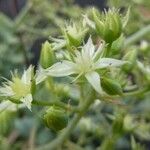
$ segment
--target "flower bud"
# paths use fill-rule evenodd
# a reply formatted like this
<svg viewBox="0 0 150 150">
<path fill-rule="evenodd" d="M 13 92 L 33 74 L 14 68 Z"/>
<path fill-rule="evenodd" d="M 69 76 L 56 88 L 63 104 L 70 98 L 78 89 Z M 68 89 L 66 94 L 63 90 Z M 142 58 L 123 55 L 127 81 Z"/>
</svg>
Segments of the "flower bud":
<svg viewBox="0 0 150 150">
<path fill-rule="evenodd" d="M 126 63 L 123 67 L 123 70 L 127 72 L 131 71 L 135 65 L 136 61 L 137 54 L 137 50 L 136 49 L 132 49 L 134 50 L 129 50 L 131 51 L 127 52 L 123 59 L 124 60 L 129 62 L 130 63 Z"/>
<path fill-rule="evenodd" d="M 106 78 L 102 78 L 101 83 L 103 89 L 107 94 L 114 95 L 122 95 L 122 90 L 121 86 L 117 81 L 110 79 Z"/>
<path fill-rule="evenodd" d="M 80 45 L 82 42 L 88 30 L 87 28 L 83 27 L 84 26 L 80 24 L 76 25 L 75 23 L 71 23 L 73 24 L 67 26 L 65 27 L 67 28 L 63 29 L 63 33 L 68 45 L 70 46 L 74 46 L 76 47 L 80 46 Z"/>
<path fill-rule="evenodd" d="M 55 56 L 52 48 L 50 43 L 47 41 L 42 45 L 42 48 L 40 58 L 40 65 L 45 69 L 49 67 L 53 64 L 55 60 Z"/>
<path fill-rule="evenodd" d="M 55 106 L 51 106 L 46 112 L 46 114 L 44 116 L 44 121 L 47 127 L 53 130 L 54 131 L 58 131 L 63 129 L 67 126 L 68 122 L 68 116 L 65 111 L 65 110 L 59 107 Z"/>
<path fill-rule="evenodd" d="M 123 45 L 124 39 L 123 35 L 122 37 L 121 35 L 119 38 L 112 43 L 111 48 L 111 54 L 114 55 L 118 54 L 120 51 Z"/>
<path fill-rule="evenodd" d="M 122 25 L 121 18 L 119 14 L 119 11 L 114 9 L 109 9 L 109 11 L 107 12 L 105 11 L 100 17 L 100 15 L 94 8 L 93 10 L 93 18 L 94 20 L 97 33 L 108 43 L 112 43 L 114 41 L 118 38 L 119 38 L 122 32 Z"/>
</svg>

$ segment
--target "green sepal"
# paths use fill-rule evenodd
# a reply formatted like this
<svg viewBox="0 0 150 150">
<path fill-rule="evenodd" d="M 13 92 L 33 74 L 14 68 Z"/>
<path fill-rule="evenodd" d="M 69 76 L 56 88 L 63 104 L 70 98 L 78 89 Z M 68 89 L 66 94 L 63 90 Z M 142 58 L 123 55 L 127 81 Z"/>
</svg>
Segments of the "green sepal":
<svg viewBox="0 0 150 150">
<path fill-rule="evenodd" d="M 101 81 L 101 84 L 103 89 L 107 94 L 112 95 L 122 95 L 123 91 L 122 93 L 122 88 L 118 81 L 117 81 L 113 79 L 103 77 Z"/>
<path fill-rule="evenodd" d="M 50 43 L 47 41 L 42 45 L 42 48 L 40 58 L 40 65 L 45 69 L 51 66 L 55 61 L 55 57 L 54 52 L 52 48 Z"/>
<path fill-rule="evenodd" d="M 136 63 L 137 54 L 137 50 L 135 49 L 128 51 L 124 57 L 123 56 L 123 60 L 130 62 L 128 63 L 123 66 L 123 70 L 127 72 L 130 72 L 134 67 Z"/>
</svg>

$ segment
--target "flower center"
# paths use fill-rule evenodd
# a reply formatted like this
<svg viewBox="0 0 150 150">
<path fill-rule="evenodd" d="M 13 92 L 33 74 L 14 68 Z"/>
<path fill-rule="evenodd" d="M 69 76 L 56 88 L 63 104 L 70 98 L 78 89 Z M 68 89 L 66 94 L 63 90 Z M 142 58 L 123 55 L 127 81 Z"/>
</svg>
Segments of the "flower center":
<svg viewBox="0 0 150 150">
<path fill-rule="evenodd" d="M 86 73 L 92 70 L 93 66 L 92 68 L 93 64 L 93 61 L 90 59 L 88 59 L 84 57 L 85 58 L 81 57 L 80 59 L 76 60 L 77 68 L 79 73 L 82 73 L 80 72 L 85 73 Z"/>
<path fill-rule="evenodd" d="M 16 77 L 14 79 L 13 77 L 13 82 L 11 83 L 11 87 L 13 91 L 15 94 L 13 97 L 15 99 L 19 99 L 26 96 L 26 95 L 30 93 L 30 87 L 31 89 L 30 85 L 26 84 L 21 81 L 22 80 Z"/>
</svg>

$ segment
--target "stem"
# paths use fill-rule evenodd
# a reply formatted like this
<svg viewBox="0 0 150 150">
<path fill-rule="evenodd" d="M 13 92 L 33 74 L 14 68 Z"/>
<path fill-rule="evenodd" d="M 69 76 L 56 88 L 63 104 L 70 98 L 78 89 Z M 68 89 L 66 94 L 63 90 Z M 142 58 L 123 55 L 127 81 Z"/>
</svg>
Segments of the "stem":
<svg viewBox="0 0 150 150">
<path fill-rule="evenodd" d="M 71 107 L 62 102 L 58 101 L 53 101 L 49 102 L 45 101 L 33 100 L 32 103 L 33 105 L 42 106 L 51 106 L 55 105 L 65 109 L 69 111 L 75 112 L 79 112 L 80 111 L 79 108 L 78 108 L 74 106 L 75 107 L 71 106 Z"/>
<path fill-rule="evenodd" d="M 150 33 L 150 25 L 148 25 L 146 26 L 132 35 L 125 40 L 124 46 L 127 47 L 127 46 L 132 44 L 136 42 L 149 33 Z"/>
<path fill-rule="evenodd" d="M 38 100 L 33 100 L 32 103 L 33 105 L 44 106 L 49 106 L 56 105 L 62 107 L 66 109 L 67 108 L 67 104 L 66 106 L 63 102 L 57 101 L 53 101 L 49 102 L 45 101 L 38 101 L 40 100 L 36 101 Z"/>
<path fill-rule="evenodd" d="M 90 96 L 88 100 L 87 98 L 87 102 L 86 100 L 81 107 L 81 109 L 80 113 L 76 114 L 66 129 L 59 135 L 57 139 L 54 140 L 50 143 L 46 145 L 42 146 L 36 149 L 39 150 L 53 150 L 57 148 L 57 147 L 62 145 L 65 140 L 66 139 L 68 138 L 72 131 L 76 126 L 77 124 L 84 114 L 88 109 L 93 102 L 94 101 L 92 97 Z"/>
</svg>

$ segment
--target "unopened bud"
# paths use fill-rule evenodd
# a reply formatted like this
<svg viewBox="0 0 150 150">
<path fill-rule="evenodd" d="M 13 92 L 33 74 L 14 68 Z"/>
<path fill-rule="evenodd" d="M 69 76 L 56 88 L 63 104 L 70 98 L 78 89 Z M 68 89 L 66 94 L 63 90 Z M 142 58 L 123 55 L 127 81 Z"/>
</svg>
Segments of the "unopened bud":
<svg viewBox="0 0 150 150">
<path fill-rule="evenodd" d="M 122 95 L 122 90 L 121 86 L 117 81 L 110 79 L 106 78 L 102 78 L 101 84 L 103 89 L 107 94 L 114 95 Z"/>
<path fill-rule="evenodd" d="M 95 25 L 97 33 L 107 42 L 105 43 L 111 43 L 117 39 L 118 38 L 119 38 L 122 32 L 122 25 L 121 18 L 119 14 L 119 11 L 114 9 L 111 10 L 110 8 L 108 12 L 104 12 L 101 16 L 94 8 L 93 11 L 93 17 L 96 27 Z"/>
<path fill-rule="evenodd" d="M 125 37 L 121 36 L 119 38 L 112 43 L 111 48 L 111 54 L 114 55 L 118 54 L 121 50 L 122 46 L 123 46 L 124 38 Z"/>
<path fill-rule="evenodd" d="M 55 56 L 50 43 L 47 41 L 42 45 L 42 48 L 40 58 L 40 65 L 45 69 L 49 67 L 53 64 L 55 60 Z"/>
<path fill-rule="evenodd" d="M 46 112 L 46 114 L 44 116 L 44 121 L 47 127 L 53 130 L 54 131 L 58 131 L 63 129 L 67 126 L 68 122 L 68 115 L 67 115 L 65 110 L 57 106 L 51 106 Z"/>
<path fill-rule="evenodd" d="M 126 54 L 123 59 L 124 60 L 129 62 L 130 63 L 126 63 L 123 67 L 124 71 L 128 72 L 132 70 L 135 65 L 136 61 L 137 54 L 137 50 L 135 49 L 134 49 L 130 51 L 126 53 Z"/>
</svg>

